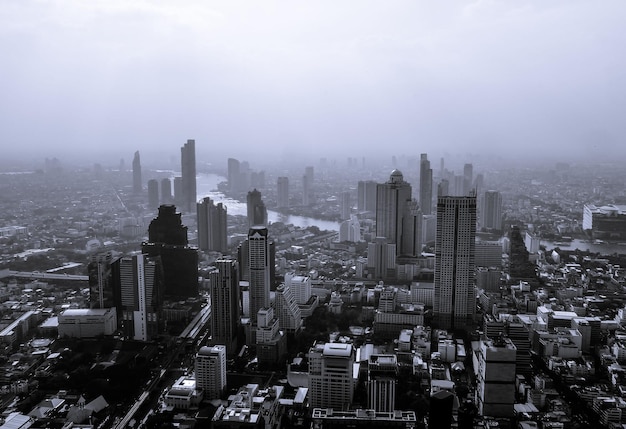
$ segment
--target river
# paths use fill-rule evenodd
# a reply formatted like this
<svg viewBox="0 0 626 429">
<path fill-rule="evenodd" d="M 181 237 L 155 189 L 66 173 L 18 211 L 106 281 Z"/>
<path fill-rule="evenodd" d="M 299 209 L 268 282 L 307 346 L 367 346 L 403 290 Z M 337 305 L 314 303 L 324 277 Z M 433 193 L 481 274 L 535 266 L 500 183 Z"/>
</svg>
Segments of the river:
<svg viewBox="0 0 626 429">
<path fill-rule="evenodd" d="M 599 253 L 603 255 L 622 254 L 626 254 L 626 243 L 610 243 L 606 242 L 598 243 L 591 241 L 575 239 L 567 244 L 560 242 L 541 241 L 541 245 L 544 245 L 548 251 L 557 247 L 563 250 L 575 250 L 588 251 L 592 253 Z"/>
<path fill-rule="evenodd" d="M 227 214 L 247 216 L 247 207 L 246 203 L 226 197 L 222 192 L 218 191 L 218 183 L 228 180 L 225 177 L 214 174 L 198 174 L 196 178 L 197 190 L 197 195 L 199 200 L 205 197 L 210 197 L 214 202 L 224 204 L 227 208 Z M 291 215 L 287 215 L 270 210 L 268 210 L 268 220 L 270 223 L 275 222 L 281 222 L 287 224 L 291 224 L 298 227 L 305 228 L 311 226 L 317 226 L 320 230 L 339 231 L 339 222 L 324 220 L 303 216 Z"/>
</svg>

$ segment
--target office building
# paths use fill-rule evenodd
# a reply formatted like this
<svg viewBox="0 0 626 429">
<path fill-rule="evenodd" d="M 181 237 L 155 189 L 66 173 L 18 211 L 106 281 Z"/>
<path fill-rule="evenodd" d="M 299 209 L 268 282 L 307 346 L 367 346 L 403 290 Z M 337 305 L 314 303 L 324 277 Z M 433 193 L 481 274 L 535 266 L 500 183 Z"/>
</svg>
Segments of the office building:
<svg viewBox="0 0 626 429">
<path fill-rule="evenodd" d="M 159 190 L 158 181 L 155 179 L 151 179 L 147 181 L 148 195 L 148 207 L 152 209 L 156 209 L 159 205 Z"/>
<path fill-rule="evenodd" d="M 340 219 L 345 220 L 350 219 L 351 209 L 352 209 L 351 204 L 351 194 L 349 191 L 345 191 L 340 194 Z"/>
<path fill-rule="evenodd" d="M 489 190 L 484 193 L 484 196 L 481 216 L 482 220 L 482 227 L 489 231 L 502 231 L 502 197 L 499 191 Z"/>
<path fill-rule="evenodd" d="M 591 204 L 585 204 L 583 208 L 583 222 L 582 226 L 584 231 L 593 239 L 613 239 L 622 240 L 626 239 L 626 205 L 622 205 L 610 204 L 602 206 L 598 206 Z"/>
<path fill-rule="evenodd" d="M 141 194 L 142 190 L 142 175 L 139 151 L 135 151 L 132 164 L 133 182 L 133 193 L 137 195 Z"/>
<path fill-rule="evenodd" d="M 198 296 L 198 256 L 197 249 L 188 245 L 187 227 L 182 225 L 181 213 L 176 212 L 176 207 L 172 205 L 161 205 L 158 210 L 158 216 L 151 221 L 148 231 L 148 242 L 142 243 L 142 252 L 154 257 L 160 256 L 162 263 L 164 276 L 165 296 L 169 299 L 185 298 Z"/>
<path fill-rule="evenodd" d="M 513 417 L 515 398 L 516 354 L 516 348 L 512 341 L 504 336 L 495 340 L 487 339 L 481 341 L 480 348 L 474 358 L 476 363 L 475 368 L 477 383 L 476 397 L 478 401 L 478 411 L 480 415 L 494 417 Z"/>
<path fill-rule="evenodd" d="M 289 208 L 289 182 L 288 177 L 280 176 L 277 180 L 277 208 Z"/>
<path fill-rule="evenodd" d="M 181 148 L 181 166 L 182 188 L 182 206 L 187 213 L 192 213 L 195 207 L 196 201 L 196 167 L 195 144 L 195 140 L 189 139 Z"/>
<path fill-rule="evenodd" d="M 112 336 L 117 329 L 117 318 L 115 308 L 87 309 L 67 309 L 58 314 L 58 328 L 59 338 L 92 338 L 104 336 Z"/>
<path fill-rule="evenodd" d="M 301 305 L 306 304 L 310 300 L 311 296 L 311 278 L 307 276 L 296 275 L 293 273 L 286 273 L 284 280 L 285 285 L 289 287 L 293 291 L 297 304 Z"/>
<path fill-rule="evenodd" d="M 117 317 L 126 338 L 138 341 L 150 341 L 161 333 L 163 324 L 161 315 L 163 295 L 162 270 L 160 258 L 138 253 L 130 256 L 125 256 L 116 260 L 112 265 L 112 279 L 117 311 Z"/>
<path fill-rule="evenodd" d="M 228 187 L 231 192 L 239 192 L 242 190 L 240 172 L 240 162 L 236 159 L 232 158 L 228 158 L 227 163 L 228 172 L 227 170 Z"/>
<path fill-rule="evenodd" d="M 350 219 L 344 221 L 340 223 L 339 238 L 340 242 L 361 242 L 361 232 L 360 223 L 357 216 L 351 215 Z"/>
<path fill-rule="evenodd" d="M 247 197 L 247 215 L 249 228 L 256 226 L 267 226 L 267 210 L 265 205 L 262 199 L 261 192 L 256 189 L 248 192 Z"/>
<path fill-rule="evenodd" d="M 270 289 L 271 283 L 270 260 L 270 243 L 268 231 L 267 227 L 258 226 L 250 228 L 248 236 L 248 254 L 249 276 L 250 304 L 250 317 L 252 326 L 256 325 L 257 314 L 259 310 L 270 306 Z"/>
<path fill-rule="evenodd" d="M 309 401 L 311 408 L 332 408 L 336 410 L 345 410 L 350 408 L 354 397 L 355 381 L 353 376 L 354 350 L 352 344 L 340 343 L 315 343 L 310 349 L 308 354 L 309 362 Z"/>
<path fill-rule="evenodd" d="M 273 307 L 262 308 L 258 311 L 255 324 L 251 327 L 255 329 L 255 336 L 256 350 L 259 366 L 262 370 L 274 367 L 283 360 L 286 352 L 286 338 L 285 333 L 280 330 L 279 320 L 274 311 Z"/>
<path fill-rule="evenodd" d="M 470 191 L 473 187 L 473 166 L 471 163 L 467 163 L 464 165 L 463 178 L 463 196 L 468 196 Z"/>
<path fill-rule="evenodd" d="M 438 197 L 437 212 L 437 225 L 435 245 L 435 262 L 434 285 L 435 289 L 434 314 L 438 327 L 442 329 L 467 329 L 468 323 L 472 322 L 475 311 L 474 262 L 476 223 L 476 196 L 461 197 L 455 196 Z"/>
<path fill-rule="evenodd" d="M 423 217 L 416 200 L 410 200 L 406 202 L 402 216 L 402 225 L 401 229 L 400 240 L 397 244 L 397 256 L 402 257 L 413 257 L 421 255 L 422 249 L 422 223 Z"/>
<path fill-rule="evenodd" d="M 370 180 L 367 181 L 359 181 L 357 189 L 357 209 L 360 213 L 365 212 L 376 213 L 376 196 L 377 182 Z"/>
<path fill-rule="evenodd" d="M 438 185 L 437 190 L 437 195 L 438 197 L 451 195 L 450 194 L 450 187 L 449 180 L 445 179 L 442 179 Z"/>
<path fill-rule="evenodd" d="M 373 242 L 368 243 L 367 266 L 369 274 L 373 279 L 396 279 L 396 245 L 393 243 L 389 243 L 387 239 L 383 237 L 379 237 Z"/>
<path fill-rule="evenodd" d="M 405 212 L 405 208 L 407 204 L 411 199 L 412 190 L 410 184 L 404 181 L 402 173 L 398 170 L 393 170 L 388 181 L 377 185 L 376 220 L 376 237 L 385 237 L 391 243 L 397 244 L 401 242 L 402 236 L 402 218 Z"/>
<path fill-rule="evenodd" d="M 95 309 L 102 309 L 115 307 L 114 293 L 112 279 L 112 272 L 111 265 L 114 259 L 111 252 L 107 252 L 95 255 L 92 255 L 90 261 L 87 266 L 90 292 L 90 308 Z"/>
<path fill-rule="evenodd" d="M 216 204 L 209 197 L 205 197 L 201 202 L 197 203 L 198 249 L 205 251 L 213 251 L 225 253 L 227 249 L 227 208 L 221 203 Z"/>
<path fill-rule="evenodd" d="M 180 206 L 184 205 L 183 204 L 183 186 L 182 177 L 178 176 L 174 178 L 174 204 Z"/>
<path fill-rule="evenodd" d="M 292 288 L 288 284 L 284 284 L 277 287 L 275 297 L 274 305 L 276 316 L 279 322 L 279 328 L 287 333 L 295 333 L 299 332 L 302 326 L 302 320 L 301 311 Z"/>
<path fill-rule="evenodd" d="M 398 374 L 398 365 L 396 355 L 391 355 L 373 354 L 369 356 L 368 365 L 367 385 L 368 393 L 368 408 L 380 412 L 393 412 L 395 409 L 396 387 L 396 382 Z"/>
<path fill-rule="evenodd" d="M 475 244 L 475 266 L 488 267 L 502 267 L 502 257 L 503 251 L 501 242 L 496 241 L 477 241 Z"/>
<path fill-rule="evenodd" d="M 227 258 L 222 258 L 215 261 L 215 268 L 208 273 L 210 289 L 211 305 L 211 344 L 220 344 L 225 345 L 228 357 L 237 353 L 237 337 L 239 325 L 240 311 L 239 286 L 237 261 Z"/>
<path fill-rule="evenodd" d="M 205 400 L 219 399 L 222 395 L 226 387 L 226 347 L 223 345 L 216 345 L 212 346 L 204 346 L 199 349 L 196 355 L 195 362 L 195 368 L 196 388 L 203 391 Z"/>
<path fill-rule="evenodd" d="M 420 163 L 420 187 L 419 204 L 422 214 L 429 215 L 432 213 L 432 190 L 433 186 L 432 175 L 432 170 L 430 167 L 430 162 L 427 158 L 427 154 L 421 154 Z"/>
<path fill-rule="evenodd" d="M 170 179 L 168 178 L 163 178 L 161 181 L 161 202 L 164 204 L 173 204 L 172 184 Z"/>
</svg>

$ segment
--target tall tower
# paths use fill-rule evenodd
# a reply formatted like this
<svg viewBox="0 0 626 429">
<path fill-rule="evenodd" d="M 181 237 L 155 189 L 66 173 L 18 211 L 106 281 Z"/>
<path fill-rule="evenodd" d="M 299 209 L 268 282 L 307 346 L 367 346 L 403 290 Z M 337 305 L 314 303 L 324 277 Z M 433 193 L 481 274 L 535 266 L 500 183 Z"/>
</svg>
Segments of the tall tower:
<svg viewBox="0 0 626 429">
<path fill-rule="evenodd" d="M 433 187 L 432 176 L 432 170 L 430 166 L 430 162 L 427 158 L 427 154 L 421 154 L 420 165 L 420 190 L 419 201 L 422 214 L 429 215 L 432 213 L 432 191 Z"/>
<path fill-rule="evenodd" d="M 398 170 L 393 170 L 388 181 L 385 183 L 377 185 L 376 220 L 376 237 L 385 237 L 391 243 L 397 244 L 401 242 L 402 224 L 402 217 L 404 213 L 407 202 L 411 200 L 412 189 L 410 184 L 404 181 L 402 173 Z"/>
<path fill-rule="evenodd" d="M 189 138 L 181 149 L 181 165 L 182 187 L 182 196 L 183 198 L 182 205 L 185 211 L 190 212 L 193 210 L 196 202 L 196 168 L 195 145 L 195 140 Z"/>
<path fill-rule="evenodd" d="M 139 151 L 135 151 L 132 164 L 133 176 L 133 192 L 136 194 L 140 194 L 142 191 L 142 174 L 141 169 L 140 156 Z"/>
<path fill-rule="evenodd" d="M 228 170 L 228 187 L 231 192 L 238 192 L 241 190 L 240 169 L 240 163 L 237 159 L 233 158 L 228 158 L 227 164 Z"/>
<path fill-rule="evenodd" d="M 259 310 L 270 306 L 270 288 L 271 284 L 270 261 L 270 246 L 268 230 L 266 227 L 254 226 L 249 230 L 248 239 L 248 251 L 250 304 L 250 316 L 251 324 L 255 327 L 257 319 L 257 314 Z"/>
<path fill-rule="evenodd" d="M 237 338 L 240 312 L 239 309 L 239 288 L 237 262 L 235 260 L 227 258 L 220 258 L 215 263 L 216 268 L 208 273 L 211 295 L 211 331 L 212 335 L 211 344 L 222 344 L 226 346 L 226 350 L 228 357 L 236 354 Z"/>
<path fill-rule="evenodd" d="M 250 228 L 257 226 L 267 226 L 267 210 L 265 205 L 262 199 L 261 192 L 256 189 L 252 190 L 254 191 L 249 191 L 247 195 L 247 212 L 248 224 Z"/>
<path fill-rule="evenodd" d="M 173 204 L 172 185 L 171 180 L 168 178 L 163 178 L 161 181 L 161 200 L 163 204 Z"/>
<path fill-rule="evenodd" d="M 203 390 L 205 399 L 216 399 L 220 398 L 226 386 L 226 347 L 223 345 L 216 345 L 211 347 L 207 346 L 202 346 L 196 354 L 195 363 L 196 388 Z"/>
<path fill-rule="evenodd" d="M 466 163 L 465 165 L 464 163 L 463 185 L 463 194 L 461 194 L 465 196 L 469 195 L 469 193 L 473 186 L 473 165 L 470 163 Z"/>
<path fill-rule="evenodd" d="M 112 265 L 112 274 L 118 319 L 121 320 L 122 328 L 126 337 L 139 341 L 149 341 L 159 334 L 161 329 L 162 293 L 162 272 L 159 258 L 153 258 L 143 254 L 135 254 L 135 255 L 123 257 L 115 261 Z"/>
<path fill-rule="evenodd" d="M 159 204 L 159 194 L 158 181 L 155 179 L 151 179 L 147 181 L 148 195 L 148 206 L 153 209 L 157 208 Z"/>
<path fill-rule="evenodd" d="M 111 308 L 115 307 L 114 296 L 111 273 L 111 265 L 113 262 L 113 256 L 110 251 L 102 254 L 93 255 L 88 265 L 88 272 L 90 291 L 90 308 Z"/>
<path fill-rule="evenodd" d="M 346 220 L 350 218 L 351 210 L 351 195 L 350 191 L 345 191 L 340 194 L 340 215 L 342 220 Z"/>
<path fill-rule="evenodd" d="M 336 343 L 315 343 L 308 352 L 309 364 L 309 399 L 311 408 L 332 408 L 338 410 L 348 409 L 353 400 L 355 385 L 353 376 L 354 352 L 352 344 Z"/>
<path fill-rule="evenodd" d="M 292 288 L 288 284 L 284 284 L 277 287 L 274 304 L 276 316 L 279 321 L 279 328 L 288 333 L 298 333 L 302 326 L 302 322 L 301 311 Z"/>
<path fill-rule="evenodd" d="M 491 230 L 502 231 L 502 197 L 499 191 L 492 190 L 487 190 L 484 195 L 482 215 L 482 226 L 487 229 Z"/>
<path fill-rule="evenodd" d="M 209 197 L 205 197 L 201 202 L 197 203 L 198 246 L 200 250 L 207 251 L 215 251 L 225 253 L 227 249 L 227 208 L 221 203 L 215 204 Z"/>
<path fill-rule="evenodd" d="M 160 256 L 163 266 L 165 290 L 165 294 L 167 298 L 194 297 L 198 296 L 198 256 L 197 249 L 188 245 L 187 227 L 182 225 L 181 214 L 177 213 L 175 205 L 161 205 L 158 210 L 158 216 L 150 222 L 148 233 L 149 237 L 148 242 L 142 243 L 142 252 L 146 253 L 151 256 Z"/>
<path fill-rule="evenodd" d="M 475 237 L 476 231 L 476 197 L 447 196 L 438 198 L 437 211 L 437 222 L 435 243 L 434 304 L 434 314 L 439 328 L 448 329 L 460 329 L 467 328 L 468 322 L 472 321 L 475 311 L 474 270 Z"/>
<path fill-rule="evenodd" d="M 288 177 L 280 176 L 277 180 L 277 208 L 289 208 L 289 182 Z"/>
</svg>

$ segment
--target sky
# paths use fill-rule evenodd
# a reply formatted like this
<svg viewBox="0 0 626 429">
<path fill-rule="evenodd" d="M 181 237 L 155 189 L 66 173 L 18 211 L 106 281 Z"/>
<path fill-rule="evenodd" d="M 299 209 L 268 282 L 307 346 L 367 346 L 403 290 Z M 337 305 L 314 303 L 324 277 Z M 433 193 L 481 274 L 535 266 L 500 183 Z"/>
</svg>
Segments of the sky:
<svg viewBox="0 0 626 429">
<path fill-rule="evenodd" d="M 454 153 L 469 156 L 582 159 L 626 157 L 626 54 L 626 3 L 622 0 L 593 1 L 567 0 L 509 1 L 355 0 L 275 1 L 29 0 L 0 1 L 0 144 L 6 158 L 22 156 L 38 158 L 76 154 L 131 160 L 136 149 L 143 158 L 177 156 L 186 139 L 195 138 L 199 160 L 230 156 L 252 161 L 255 157 L 288 160 L 293 157 L 380 156 Z"/>
</svg>

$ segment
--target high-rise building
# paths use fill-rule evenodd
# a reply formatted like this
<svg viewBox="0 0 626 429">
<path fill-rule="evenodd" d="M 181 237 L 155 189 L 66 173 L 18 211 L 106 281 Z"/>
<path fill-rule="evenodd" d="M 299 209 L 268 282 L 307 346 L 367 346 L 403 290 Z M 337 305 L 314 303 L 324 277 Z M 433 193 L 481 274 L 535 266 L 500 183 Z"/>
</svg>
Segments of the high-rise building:
<svg viewBox="0 0 626 429">
<path fill-rule="evenodd" d="M 225 344 L 227 355 L 230 356 L 236 354 L 237 340 L 240 312 L 239 307 L 239 287 L 237 263 L 234 259 L 222 258 L 215 261 L 215 269 L 208 273 L 211 296 L 211 344 Z"/>
<path fill-rule="evenodd" d="M 465 329 L 472 320 L 475 312 L 474 269 L 474 261 L 476 226 L 476 196 L 460 197 L 438 197 L 437 212 L 437 224 L 435 244 L 435 262 L 434 285 L 435 289 L 434 314 L 439 328 L 446 329 Z"/>
<path fill-rule="evenodd" d="M 351 194 L 349 191 L 345 191 L 340 194 L 340 216 L 342 220 L 346 220 L 350 218 L 351 210 Z"/>
<path fill-rule="evenodd" d="M 448 196 L 450 194 L 449 189 L 449 181 L 446 179 L 442 179 L 438 185 L 437 194 L 438 197 L 444 196 Z"/>
<path fill-rule="evenodd" d="M 259 310 L 270 306 L 270 288 L 271 284 L 270 259 L 270 243 L 268 231 L 267 227 L 255 226 L 249 229 L 248 240 L 249 288 L 250 292 L 250 317 L 252 326 L 256 325 L 257 314 Z"/>
<path fill-rule="evenodd" d="M 420 190 L 419 201 L 422 214 L 429 215 L 432 213 L 432 190 L 433 186 L 432 175 L 432 170 L 430 166 L 430 162 L 427 158 L 427 154 L 421 154 L 420 165 Z"/>
<path fill-rule="evenodd" d="M 136 194 L 141 194 L 142 190 L 142 174 L 141 169 L 140 156 L 139 151 L 135 151 L 132 164 L 133 180 L 133 192 Z"/>
<path fill-rule="evenodd" d="M 112 264 L 112 279 L 118 317 L 125 337 L 139 341 L 150 341 L 160 334 L 162 329 L 162 271 L 159 257 L 150 257 L 144 254 L 136 254 L 120 258 Z"/>
<path fill-rule="evenodd" d="M 359 181 L 357 189 L 357 208 L 360 213 L 365 211 L 375 213 L 376 211 L 376 194 L 377 182 L 370 180 L 366 181 Z"/>
<path fill-rule="evenodd" d="M 228 187 L 231 192 L 237 192 L 241 191 L 240 165 L 240 162 L 236 159 L 232 158 L 228 158 Z"/>
<path fill-rule="evenodd" d="M 107 252 L 91 256 L 87 269 L 88 273 L 90 290 L 90 308 L 102 309 L 115 307 L 114 294 L 112 280 L 111 264 L 113 263 L 113 256 L 111 252 Z"/>
<path fill-rule="evenodd" d="M 161 205 L 158 210 L 158 216 L 151 221 L 148 231 L 148 242 L 142 243 L 142 252 L 152 256 L 160 256 L 163 266 L 165 293 L 166 298 L 179 298 L 196 297 L 198 293 L 198 256 L 197 249 L 188 245 L 187 227 L 182 225 L 181 214 L 177 213 L 175 205 Z"/>
<path fill-rule="evenodd" d="M 285 285 L 289 287 L 293 291 L 297 304 L 307 304 L 311 296 L 311 278 L 307 276 L 296 275 L 293 273 L 286 273 L 284 278 L 285 282 Z"/>
<path fill-rule="evenodd" d="M 354 350 L 352 344 L 338 343 L 315 343 L 310 349 L 308 354 L 309 362 L 309 401 L 311 408 L 332 408 L 336 410 L 344 410 L 349 408 L 353 401 L 355 385 L 355 380 L 353 376 Z"/>
<path fill-rule="evenodd" d="M 398 170 L 393 170 L 388 181 L 377 185 L 376 220 L 376 237 L 385 237 L 391 243 L 397 244 L 401 242 L 402 228 L 402 218 L 405 212 L 406 205 L 411 199 L 412 190 L 410 184 L 404 181 L 402 173 Z"/>
<path fill-rule="evenodd" d="M 473 182 L 473 166 L 471 163 L 467 163 L 464 165 L 463 180 L 463 196 L 467 196 L 472 188 L 474 183 Z"/>
<path fill-rule="evenodd" d="M 368 392 L 368 409 L 372 409 L 378 412 L 393 412 L 395 409 L 396 387 L 396 382 L 398 374 L 398 365 L 396 355 L 391 355 L 373 354 L 369 356 L 368 365 L 368 378 L 367 382 Z"/>
<path fill-rule="evenodd" d="M 175 177 L 174 178 L 174 201 L 175 205 L 182 206 L 183 204 L 183 186 L 182 177 L 178 176 L 177 176 Z"/>
<path fill-rule="evenodd" d="M 478 366 L 475 370 L 477 382 L 476 396 L 478 400 L 478 410 L 480 415 L 494 417 L 513 417 L 514 412 L 515 394 L 516 360 L 516 348 L 512 341 L 504 336 L 494 340 L 488 339 L 481 341 L 478 357 Z"/>
<path fill-rule="evenodd" d="M 279 328 L 287 333 L 295 333 L 299 332 L 302 326 L 302 321 L 301 312 L 293 290 L 289 285 L 284 284 L 277 287 L 275 297 L 274 307 L 276 315 L 279 321 Z"/>
<path fill-rule="evenodd" d="M 303 205 L 306 206 L 310 205 L 312 202 L 313 191 L 314 173 L 314 167 L 312 166 L 305 167 L 305 172 L 303 176 Z"/>
<path fill-rule="evenodd" d="M 446 390 L 439 390 L 431 395 L 430 399 L 429 420 L 429 427 L 440 429 L 450 429 L 452 424 L 453 416 L 454 394 Z"/>
<path fill-rule="evenodd" d="M 149 208 L 156 209 L 159 204 L 159 194 L 158 181 L 155 179 L 151 179 L 147 181 L 148 195 L 148 204 Z"/>
<path fill-rule="evenodd" d="M 197 190 L 196 192 L 196 168 L 195 145 L 195 140 L 189 139 L 181 148 L 181 165 L 182 187 L 182 207 L 190 214 L 195 207 Z"/>
<path fill-rule="evenodd" d="M 422 231 L 422 220 L 423 216 L 416 200 L 411 200 L 406 203 L 402 217 L 402 227 L 400 237 L 400 241 L 397 245 L 397 256 L 410 256 L 412 257 L 421 255 L 423 242 Z"/>
<path fill-rule="evenodd" d="M 289 208 L 289 182 L 288 177 L 280 176 L 277 180 L 277 208 Z"/>
<path fill-rule="evenodd" d="M 257 357 L 260 368 L 266 368 L 274 366 L 283 359 L 286 352 L 286 336 L 280 329 L 279 320 L 276 316 L 273 307 L 261 308 L 257 313 L 256 324 L 252 327 L 255 328 L 256 346 Z"/>
<path fill-rule="evenodd" d="M 172 185 L 171 180 L 168 178 L 163 178 L 161 181 L 161 200 L 163 204 L 173 204 Z"/>
<path fill-rule="evenodd" d="M 393 243 L 389 243 L 387 239 L 383 237 L 377 237 L 375 241 L 368 243 L 368 247 L 367 264 L 368 270 L 372 277 L 376 279 L 395 279 L 396 275 L 396 245 Z"/>
<path fill-rule="evenodd" d="M 502 231 L 502 197 L 499 191 L 489 190 L 484 193 L 482 216 L 482 225 L 485 229 L 489 230 Z"/>
<path fill-rule="evenodd" d="M 213 346 L 204 346 L 200 348 L 196 355 L 195 362 L 195 368 L 196 388 L 203 391 L 204 398 L 208 400 L 220 398 L 224 392 L 226 385 L 226 347 L 223 345 L 215 345 Z"/>
<path fill-rule="evenodd" d="M 344 221 L 340 224 L 339 237 L 339 241 L 342 242 L 346 241 L 351 242 L 360 242 L 361 240 L 360 223 L 356 215 L 351 215 L 350 219 Z"/>
<path fill-rule="evenodd" d="M 252 190 L 254 191 L 249 191 L 247 195 L 247 212 L 248 224 L 250 228 L 257 226 L 267 226 L 267 210 L 265 205 L 262 199 L 261 192 L 256 189 Z"/>
<path fill-rule="evenodd" d="M 227 208 L 221 203 L 215 204 L 209 197 L 205 197 L 201 202 L 197 203 L 198 249 L 205 251 L 215 251 L 225 253 L 227 249 Z"/>
</svg>

